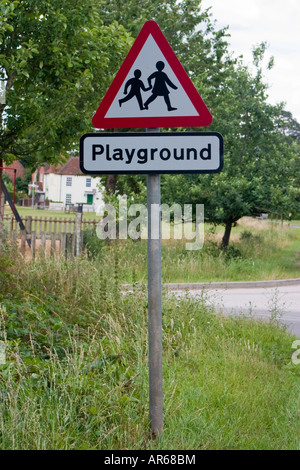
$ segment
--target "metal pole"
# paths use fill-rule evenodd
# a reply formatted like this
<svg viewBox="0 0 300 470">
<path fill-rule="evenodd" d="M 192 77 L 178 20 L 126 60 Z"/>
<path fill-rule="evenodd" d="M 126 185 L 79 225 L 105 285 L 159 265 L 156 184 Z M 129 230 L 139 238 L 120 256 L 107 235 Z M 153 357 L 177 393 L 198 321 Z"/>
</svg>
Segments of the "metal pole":
<svg viewBox="0 0 300 470">
<path fill-rule="evenodd" d="M 162 433 L 163 425 L 163 398 L 162 375 L 162 314 L 161 299 L 162 295 L 161 272 L 161 221 L 160 216 L 161 212 L 160 199 L 160 174 L 147 174 L 147 198 L 148 220 L 148 330 L 149 352 L 149 412 L 151 431 L 154 438 Z M 147 129 L 147 132 L 159 132 L 159 129 Z"/>
</svg>

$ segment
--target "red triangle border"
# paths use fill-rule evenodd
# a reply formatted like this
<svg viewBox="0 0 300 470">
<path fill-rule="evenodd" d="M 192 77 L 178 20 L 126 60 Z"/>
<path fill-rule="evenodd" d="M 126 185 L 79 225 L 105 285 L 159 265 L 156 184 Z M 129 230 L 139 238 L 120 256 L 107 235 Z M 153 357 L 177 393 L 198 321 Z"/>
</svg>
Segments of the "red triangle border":
<svg viewBox="0 0 300 470">
<path fill-rule="evenodd" d="M 93 126 L 98 129 L 119 128 L 148 128 L 171 127 L 196 127 L 209 126 L 212 121 L 212 117 L 208 109 L 165 37 L 155 21 L 147 21 L 144 25 L 126 57 L 124 61 L 97 110 L 92 120 Z M 158 46 L 165 57 L 180 83 L 200 116 L 178 116 L 136 117 L 104 118 L 141 50 L 149 36 L 151 34 Z"/>
</svg>

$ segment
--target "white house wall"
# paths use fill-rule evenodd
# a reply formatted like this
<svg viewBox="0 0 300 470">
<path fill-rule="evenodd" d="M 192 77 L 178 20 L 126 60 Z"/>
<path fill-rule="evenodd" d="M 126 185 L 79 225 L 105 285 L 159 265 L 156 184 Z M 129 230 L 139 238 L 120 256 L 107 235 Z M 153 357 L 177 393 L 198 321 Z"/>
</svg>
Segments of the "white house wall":
<svg viewBox="0 0 300 470">
<path fill-rule="evenodd" d="M 52 174 L 46 174 L 44 177 L 44 181 L 45 197 L 51 201 L 58 202 L 62 202 L 60 197 L 61 181 L 62 175 L 58 175 L 54 174 L 50 173 Z"/>
<path fill-rule="evenodd" d="M 97 185 L 100 185 L 100 178 L 95 178 L 84 175 L 79 176 L 52 174 L 45 174 L 45 197 L 51 201 L 56 202 L 60 202 L 66 204 L 67 201 L 73 204 L 83 203 L 87 204 L 87 194 L 93 194 L 93 209 L 95 210 L 103 204 L 102 192 L 98 189 Z M 67 186 L 67 178 L 71 178 L 72 186 Z M 91 185 L 89 188 L 86 184 L 89 177 L 91 180 Z M 70 195 L 68 199 L 66 195 Z"/>
</svg>

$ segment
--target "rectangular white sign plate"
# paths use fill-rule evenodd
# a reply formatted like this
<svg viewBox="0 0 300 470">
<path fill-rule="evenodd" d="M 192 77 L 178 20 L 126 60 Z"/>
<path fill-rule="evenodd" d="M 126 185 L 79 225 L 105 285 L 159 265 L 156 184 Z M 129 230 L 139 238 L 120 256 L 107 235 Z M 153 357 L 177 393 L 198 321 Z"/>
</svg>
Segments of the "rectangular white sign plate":
<svg viewBox="0 0 300 470">
<path fill-rule="evenodd" d="M 221 171 L 223 166 L 223 137 L 217 132 L 193 132 L 177 133 L 164 133 L 91 133 L 83 135 L 80 140 L 80 167 L 82 172 L 88 174 L 116 174 L 183 173 L 217 173 Z"/>
</svg>

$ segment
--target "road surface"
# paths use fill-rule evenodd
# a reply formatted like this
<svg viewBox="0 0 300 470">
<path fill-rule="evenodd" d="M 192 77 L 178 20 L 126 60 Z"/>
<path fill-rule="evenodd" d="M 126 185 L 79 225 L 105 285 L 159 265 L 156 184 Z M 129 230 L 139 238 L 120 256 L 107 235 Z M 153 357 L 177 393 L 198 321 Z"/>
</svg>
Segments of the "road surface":
<svg viewBox="0 0 300 470">
<path fill-rule="evenodd" d="M 214 305 L 217 311 L 221 311 L 226 315 L 232 315 L 251 314 L 253 318 L 268 320 L 275 317 L 287 326 L 289 332 L 300 337 L 300 283 L 292 285 L 279 285 L 275 287 L 261 287 L 251 287 L 209 288 L 204 288 L 207 302 Z M 177 296 L 184 295 L 188 291 L 191 296 L 201 296 L 202 288 L 196 289 L 195 284 L 191 290 L 186 287 L 181 290 L 177 284 L 176 289 L 168 288 Z"/>
</svg>

